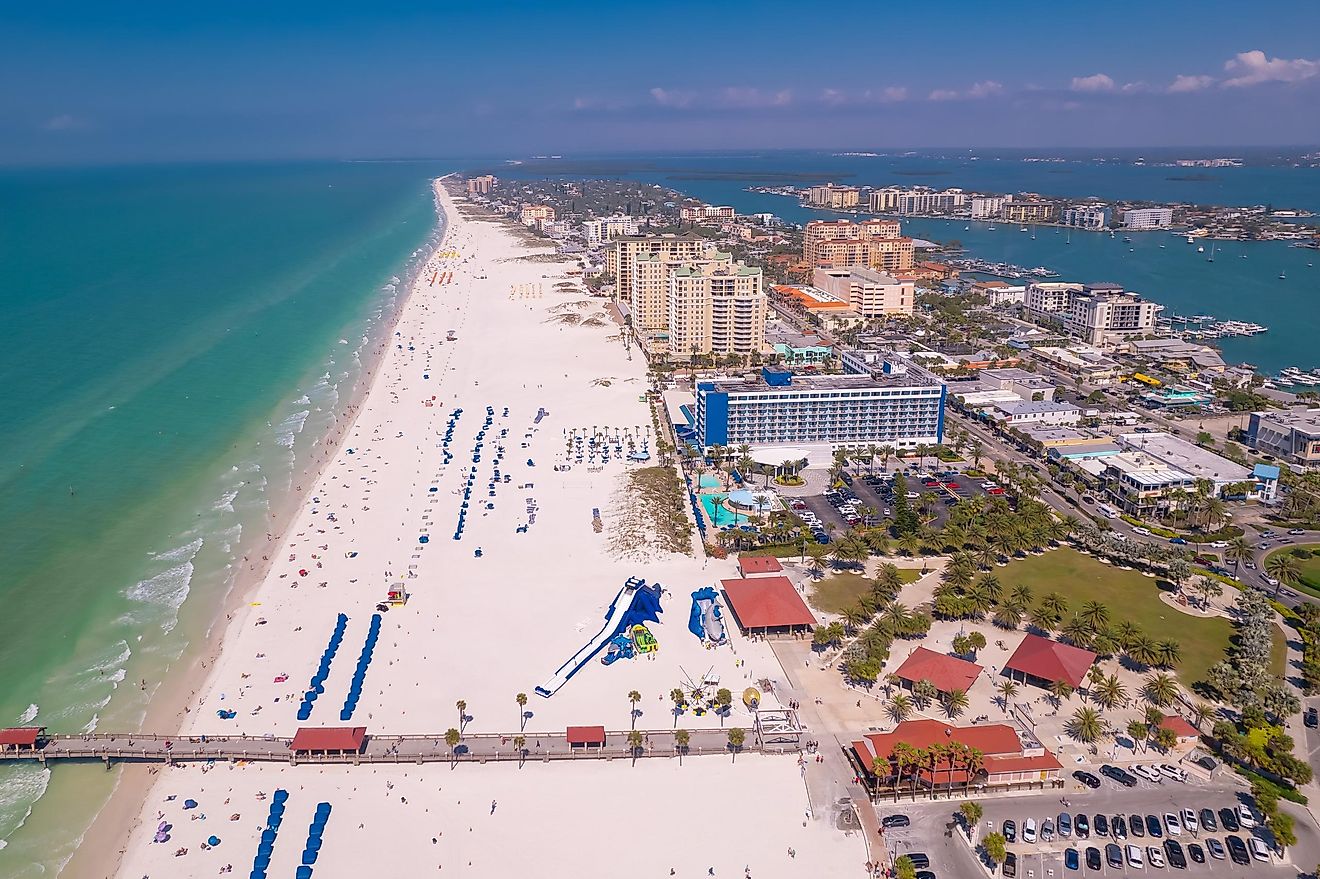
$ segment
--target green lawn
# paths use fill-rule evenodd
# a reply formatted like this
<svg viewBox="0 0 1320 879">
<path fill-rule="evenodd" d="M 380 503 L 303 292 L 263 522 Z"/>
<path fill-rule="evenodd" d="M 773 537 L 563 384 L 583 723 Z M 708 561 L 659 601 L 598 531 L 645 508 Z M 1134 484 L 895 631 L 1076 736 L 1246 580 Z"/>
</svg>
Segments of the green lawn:
<svg viewBox="0 0 1320 879">
<path fill-rule="evenodd" d="M 1304 558 L 1295 556 L 1300 575 L 1300 582 L 1293 587 L 1320 598 L 1320 556 L 1311 556 Z M 1300 549 L 1308 551 L 1320 551 L 1320 544 L 1301 544 L 1296 546 L 1284 547 L 1271 552 L 1265 557 L 1266 564 L 1270 557 L 1280 553 L 1289 553 L 1296 549 Z"/>
<path fill-rule="evenodd" d="M 813 586 L 809 601 L 814 608 L 830 613 L 840 614 L 849 608 L 855 606 L 860 597 L 871 590 L 870 580 L 862 575 L 851 572 L 838 572 L 824 578 Z M 920 577 L 921 573 L 920 569 L 908 568 L 900 568 L 899 573 L 901 581 L 906 584 L 914 581 Z"/>
<path fill-rule="evenodd" d="M 1183 614 L 1159 601 L 1157 581 L 1134 571 L 1125 571 L 1068 548 L 1064 548 L 1018 560 L 994 572 L 1006 590 L 1021 583 L 1030 586 L 1038 599 L 1052 590 L 1065 596 L 1074 610 L 1090 599 L 1101 602 L 1109 608 L 1112 620 L 1129 619 L 1154 639 L 1171 638 L 1179 642 L 1184 656 L 1176 671 L 1184 684 L 1189 686 L 1202 679 L 1209 666 L 1222 659 L 1233 632 L 1232 623 L 1220 617 L 1205 619 Z"/>
</svg>

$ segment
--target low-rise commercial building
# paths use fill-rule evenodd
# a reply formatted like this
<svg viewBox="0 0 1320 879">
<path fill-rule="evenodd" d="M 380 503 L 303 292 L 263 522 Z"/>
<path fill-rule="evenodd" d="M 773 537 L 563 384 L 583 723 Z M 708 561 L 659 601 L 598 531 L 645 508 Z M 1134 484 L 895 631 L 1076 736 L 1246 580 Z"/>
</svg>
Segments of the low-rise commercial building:
<svg viewBox="0 0 1320 879">
<path fill-rule="evenodd" d="M 915 307 L 915 285 L 907 281 L 899 281 L 887 274 L 861 266 L 852 266 L 845 268 L 816 268 L 813 273 L 814 285 L 847 302 L 858 315 L 865 318 L 913 314 Z"/>
<path fill-rule="evenodd" d="M 1057 386 L 1048 380 L 1024 369 L 1016 368 L 1004 368 L 1002 369 L 986 369 L 981 372 L 979 378 L 982 385 L 1009 391 L 1024 400 L 1035 401 L 1053 401 Z"/>
<path fill-rule="evenodd" d="M 786 370 L 766 368 L 754 379 L 701 382 L 697 383 L 696 434 L 704 448 L 716 445 L 795 446 L 818 444 L 845 447 L 885 444 L 903 448 L 940 443 L 943 433 L 944 383 L 926 371 L 904 363 L 890 363 L 890 371 L 877 375 L 796 376 Z"/>
<path fill-rule="evenodd" d="M 696 206 L 688 206 L 680 208 L 680 218 L 685 221 L 696 222 L 731 219 L 736 215 L 733 207 L 729 206 L 700 205 Z"/>
<path fill-rule="evenodd" d="M 1080 407 L 1072 404 L 1045 400 L 1035 401 L 1016 398 L 1011 401 L 999 401 L 990 403 L 985 410 L 988 417 L 1003 424 L 1016 427 L 1026 425 L 1062 425 L 1079 423 L 1081 416 Z"/>
<path fill-rule="evenodd" d="M 1014 201 L 1003 204 L 1000 211 L 1000 215 L 1006 222 L 1026 224 L 1051 222 L 1055 216 L 1055 204 L 1051 202 L 1039 201 Z"/>
<path fill-rule="evenodd" d="M 520 220 L 524 225 L 532 226 L 538 223 L 555 220 L 556 214 L 554 207 L 549 205 L 522 205 L 520 212 Z"/>
<path fill-rule="evenodd" d="M 1068 347 L 1045 345 L 1027 349 L 1032 356 L 1080 379 L 1087 384 L 1102 386 L 1112 384 L 1119 374 L 1121 367 L 1116 361 L 1103 355 L 1103 353 L 1091 347 L 1078 345 Z"/>
<path fill-rule="evenodd" d="M 974 282 L 969 289 L 971 293 L 984 296 L 991 307 L 1004 307 L 1023 304 L 1025 300 L 1027 285 L 1015 285 L 1002 281 L 992 280 Z"/>
<path fill-rule="evenodd" d="M 1133 453 L 1190 476 L 1194 479 L 1205 480 L 1213 484 L 1213 494 L 1222 495 L 1230 486 L 1237 487 L 1252 481 L 1252 472 L 1244 466 L 1234 463 L 1210 450 L 1166 432 L 1122 433 L 1117 439 L 1122 445 Z"/>
<path fill-rule="evenodd" d="M 1274 456 L 1290 464 L 1309 466 L 1320 465 L 1320 407 L 1306 410 L 1264 411 L 1251 413 L 1246 433 L 1246 441 L 1249 446 L 1260 453 Z"/>
</svg>

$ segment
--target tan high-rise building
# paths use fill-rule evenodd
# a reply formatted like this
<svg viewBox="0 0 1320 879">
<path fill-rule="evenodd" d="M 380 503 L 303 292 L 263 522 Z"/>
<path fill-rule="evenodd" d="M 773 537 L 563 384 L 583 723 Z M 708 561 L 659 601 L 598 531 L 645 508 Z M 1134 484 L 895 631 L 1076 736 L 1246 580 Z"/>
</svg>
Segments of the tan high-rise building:
<svg viewBox="0 0 1320 879">
<path fill-rule="evenodd" d="M 523 205 L 520 211 L 520 220 L 525 225 L 531 226 L 541 222 L 555 221 L 556 216 L 555 209 L 548 205 Z"/>
<path fill-rule="evenodd" d="M 708 245 L 706 239 L 689 236 L 656 236 L 634 237 L 630 236 L 616 239 L 612 247 L 606 251 L 606 273 L 614 278 L 616 298 L 634 308 L 632 289 L 633 265 L 638 257 L 645 254 L 655 254 L 670 260 L 696 260 L 703 255 Z"/>
<path fill-rule="evenodd" d="M 812 186 L 808 192 L 808 203 L 814 206 L 841 209 L 856 207 L 860 201 L 860 191 L 857 187 L 839 186 L 832 183 L 827 183 L 822 185 Z"/>
<path fill-rule="evenodd" d="M 496 178 L 492 175 L 484 175 L 472 178 L 467 181 L 467 191 L 469 195 L 485 195 L 489 193 L 496 182 Z"/>
<path fill-rule="evenodd" d="M 714 254 L 717 258 L 705 261 L 672 266 L 667 273 L 668 349 L 671 358 L 708 354 L 720 356 L 733 354 L 748 355 L 759 352 L 764 344 L 768 300 L 763 290 L 761 269 L 730 260 L 728 254 Z"/>
<path fill-rule="evenodd" d="M 1014 201 L 1002 205 L 1000 215 L 1005 221 L 1013 223 L 1037 223 L 1050 222 L 1054 220 L 1055 205 L 1049 202 L 1031 201 Z"/>
<path fill-rule="evenodd" d="M 910 271 L 914 264 L 914 249 L 912 239 L 900 236 L 901 226 L 896 220 L 874 219 L 855 224 L 849 221 L 813 221 L 807 224 L 804 234 L 803 256 L 811 267 L 843 268 L 857 265 L 879 269 L 887 273 Z"/>
</svg>

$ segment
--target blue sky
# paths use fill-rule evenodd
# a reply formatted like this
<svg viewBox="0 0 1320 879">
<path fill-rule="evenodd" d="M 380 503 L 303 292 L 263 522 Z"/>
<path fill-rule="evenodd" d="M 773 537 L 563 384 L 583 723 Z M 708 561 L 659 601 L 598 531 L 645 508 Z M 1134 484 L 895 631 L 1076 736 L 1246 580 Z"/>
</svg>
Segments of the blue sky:
<svg viewBox="0 0 1320 879">
<path fill-rule="evenodd" d="M 180 2 L 33 2 L 24 7 L 0 0 L 0 163 L 320 157 L 428 156 L 740 148 L 877 148 L 923 146 L 1151 146 L 1316 144 L 1320 138 L 1320 2 L 1008 2 L 654 3 L 488 3 Z"/>
</svg>

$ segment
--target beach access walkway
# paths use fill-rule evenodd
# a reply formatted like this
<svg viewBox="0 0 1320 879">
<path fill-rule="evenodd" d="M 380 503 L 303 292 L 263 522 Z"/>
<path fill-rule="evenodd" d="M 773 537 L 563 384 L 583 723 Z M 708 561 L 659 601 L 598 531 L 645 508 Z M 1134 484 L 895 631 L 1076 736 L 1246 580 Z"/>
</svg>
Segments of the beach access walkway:
<svg viewBox="0 0 1320 879">
<path fill-rule="evenodd" d="M 734 755 L 727 729 L 692 730 L 680 756 L 675 730 L 637 730 L 642 746 L 630 744 L 631 730 L 605 731 L 603 727 L 570 727 L 567 731 L 464 735 L 453 749 L 446 743 L 445 733 L 420 735 L 367 735 L 364 728 L 301 729 L 294 738 L 271 736 L 173 736 L 154 734 L 97 733 L 77 735 L 49 735 L 36 728 L 0 730 L 0 762 L 7 761 L 79 761 L 179 763 L 208 761 L 306 763 L 326 764 L 537 761 L 692 756 L 715 754 Z M 795 737 L 761 733 L 759 729 L 748 729 L 738 753 L 787 754 L 802 750 Z M 514 741 L 517 735 L 525 739 L 521 750 Z"/>
</svg>

